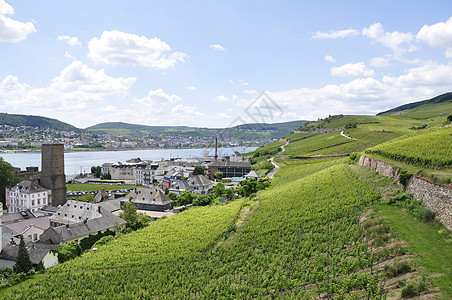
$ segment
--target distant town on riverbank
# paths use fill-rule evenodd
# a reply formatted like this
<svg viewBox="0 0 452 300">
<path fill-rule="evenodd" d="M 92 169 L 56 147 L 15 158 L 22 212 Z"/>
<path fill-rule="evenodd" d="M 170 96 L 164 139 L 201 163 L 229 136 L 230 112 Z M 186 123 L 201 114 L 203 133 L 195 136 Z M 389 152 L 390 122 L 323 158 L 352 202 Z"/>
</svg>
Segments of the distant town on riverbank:
<svg viewBox="0 0 452 300">
<path fill-rule="evenodd" d="M 145 149 L 170 148 L 193 148 L 214 147 L 214 137 L 222 136 L 219 142 L 219 147 L 244 146 L 258 146 L 268 144 L 292 132 L 307 122 L 305 121 L 297 121 L 269 124 L 245 124 L 227 128 L 202 128 L 182 126 L 150 126 L 121 123 L 103 123 L 84 129 L 80 129 L 58 120 L 35 116 L 0 114 L 0 150 L 7 151 L 40 151 L 42 143 L 64 143 L 66 151 Z"/>
</svg>

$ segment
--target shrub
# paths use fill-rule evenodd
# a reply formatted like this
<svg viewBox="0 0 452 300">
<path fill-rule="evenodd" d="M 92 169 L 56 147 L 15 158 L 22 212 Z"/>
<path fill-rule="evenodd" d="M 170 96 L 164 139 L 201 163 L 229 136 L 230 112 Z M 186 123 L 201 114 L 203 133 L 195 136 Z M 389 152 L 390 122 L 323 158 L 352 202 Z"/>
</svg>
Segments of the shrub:
<svg viewBox="0 0 452 300">
<path fill-rule="evenodd" d="M 99 246 L 107 244 L 109 242 L 115 238 L 111 235 L 106 235 L 108 236 L 105 236 L 101 238 L 95 243 L 94 243 L 93 247 L 99 247 Z"/>
<path fill-rule="evenodd" d="M 399 181 L 402 185 L 406 187 L 408 183 L 410 178 L 411 178 L 413 174 L 405 170 L 401 170 L 399 174 Z"/>
<path fill-rule="evenodd" d="M 385 265 L 384 268 L 385 274 L 386 272 L 387 277 L 391 278 L 394 277 L 404 274 L 405 274 L 411 271 L 411 265 L 406 261 L 396 261 L 393 265 L 389 266 L 390 265 Z"/>
<path fill-rule="evenodd" d="M 74 241 L 72 241 L 66 244 L 62 244 L 57 246 L 58 258 L 58 262 L 61 263 L 69 260 L 81 255 L 82 249 L 78 243 Z"/>
<path fill-rule="evenodd" d="M 421 206 L 417 208 L 416 208 L 414 212 L 415 215 L 419 217 L 422 221 L 426 222 L 430 222 L 434 220 L 436 213 L 425 207 Z"/>
<path fill-rule="evenodd" d="M 401 297 L 404 298 L 409 298 L 414 296 L 418 294 L 417 293 L 415 287 L 411 284 L 409 284 L 403 288 L 401 292 Z"/>
<path fill-rule="evenodd" d="M 349 158 L 349 162 L 350 164 L 354 164 L 358 162 L 360 158 L 361 154 L 359 153 L 351 153 Z"/>
</svg>

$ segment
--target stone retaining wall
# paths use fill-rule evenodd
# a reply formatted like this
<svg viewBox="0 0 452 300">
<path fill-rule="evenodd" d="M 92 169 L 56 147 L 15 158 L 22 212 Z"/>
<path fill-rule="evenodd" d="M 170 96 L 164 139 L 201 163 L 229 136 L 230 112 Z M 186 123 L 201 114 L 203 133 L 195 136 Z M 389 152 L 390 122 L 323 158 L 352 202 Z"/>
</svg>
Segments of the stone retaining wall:
<svg viewBox="0 0 452 300">
<path fill-rule="evenodd" d="M 421 201 L 430 209 L 436 213 L 436 217 L 447 229 L 452 230 L 452 186 L 449 186 L 438 184 L 428 179 L 415 175 L 409 180 L 406 190 L 411 193 L 416 200 Z M 377 172 L 382 175 L 393 179 L 397 184 L 401 185 L 399 182 L 399 178 L 400 168 L 397 168 L 389 164 L 376 159 L 367 157 L 363 155 L 360 158 L 358 165 L 362 166 Z"/>
<path fill-rule="evenodd" d="M 408 181 L 407 189 L 413 196 L 416 200 L 424 202 L 425 206 L 432 210 L 436 213 L 436 217 L 447 229 L 452 230 L 452 187 L 444 185 L 438 184 L 430 180 L 415 175 Z"/>
<path fill-rule="evenodd" d="M 360 158 L 358 165 L 361 166 L 365 167 L 379 173 L 380 174 L 387 177 L 395 179 L 393 181 L 398 183 L 399 179 L 399 177 L 400 169 L 393 166 L 389 164 L 379 160 L 367 157 L 363 155 Z"/>
</svg>

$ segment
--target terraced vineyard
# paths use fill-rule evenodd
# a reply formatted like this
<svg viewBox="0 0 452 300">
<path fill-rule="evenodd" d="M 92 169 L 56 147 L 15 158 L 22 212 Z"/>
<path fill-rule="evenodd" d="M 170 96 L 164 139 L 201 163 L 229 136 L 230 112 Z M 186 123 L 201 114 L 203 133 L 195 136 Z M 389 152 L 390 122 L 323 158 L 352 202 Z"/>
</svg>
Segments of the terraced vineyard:
<svg viewBox="0 0 452 300">
<path fill-rule="evenodd" d="M 366 153 L 374 154 L 395 160 L 418 166 L 434 168 L 443 168 L 452 166 L 452 127 L 441 128 L 431 131 L 423 132 L 413 135 L 408 136 L 386 143 L 374 147 L 366 150 Z"/>
<path fill-rule="evenodd" d="M 334 132 L 314 135 L 305 139 L 291 143 L 286 147 L 285 155 L 302 156 L 310 152 L 335 146 L 339 144 L 352 142 L 351 140 L 345 137 L 341 136 L 339 130 Z"/>
<path fill-rule="evenodd" d="M 370 131 L 359 128 L 345 131 L 345 134 L 355 139 L 353 141 L 333 147 L 325 148 L 320 150 L 312 151 L 305 154 L 309 156 L 318 155 L 344 154 L 363 151 L 368 148 L 393 139 L 399 137 L 404 134 L 399 132 L 379 131 Z"/>
<path fill-rule="evenodd" d="M 312 298 L 321 296 L 348 297 L 367 297 L 379 299 L 383 283 L 382 276 L 371 271 L 373 263 L 372 254 L 363 237 L 363 229 L 359 222 L 361 208 L 379 197 L 378 193 L 362 181 L 344 164 L 332 166 L 333 161 L 326 161 L 319 164 L 287 167 L 280 175 L 284 180 L 280 180 L 273 188 L 262 193 L 260 201 L 250 202 L 245 205 L 248 216 L 235 234 L 234 223 L 243 202 L 238 201 L 222 206 L 191 209 L 175 217 L 155 222 L 149 227 L 134 233 L 121 237 L 98 249 L 97 253 L 88 253 L 77 259 L 55 266 L 44 274 L 10 289 L 2 296 L 10 299 L 109 298 L 143 298 L 174 299 L 199 298 L 203 299 L 220 298 L 246 299 L 255 297 L 276 298 Z"/>
</svg>

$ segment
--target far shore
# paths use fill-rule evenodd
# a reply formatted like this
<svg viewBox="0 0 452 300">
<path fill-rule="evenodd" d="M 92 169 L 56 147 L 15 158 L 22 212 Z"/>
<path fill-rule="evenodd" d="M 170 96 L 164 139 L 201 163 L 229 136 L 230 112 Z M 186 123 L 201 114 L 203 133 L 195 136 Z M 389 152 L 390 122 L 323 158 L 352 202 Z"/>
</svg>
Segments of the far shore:
<svg viewBox="0 0 452 300">
<path fill-rule="evenodd" d="M 157 147 L 149 148 L 122 148 L 118 149 L 108 148 L 94 148 L 72 149 L 65 149 L 64 151 L 65 153 L 80 152 L 94 152 L 113 151 L 111 152 L 118 151 L 151 150 L 170 150 L 187 149 L 185 150 L 194 149 L 201 149 L 205 148 L 207 149 L 214 148 L 214 146 L 200 146 L 195 147 L 191 147 L 185 148 L 187 147 L 177 148 L 161 148 Z M 41 153 L 41 149 L 37 149 L 29 150 L 26 149 L 22 150 L 0 150 L 0 153 L 18 153 L 16 154 L 25 153 Z M 237 147 L 244 148 L 257 147 L 259 146 L 248 145 L 246 146 L 237 146 L 217 147 L 220 148 L 230 148 Z"/>
</svg>

